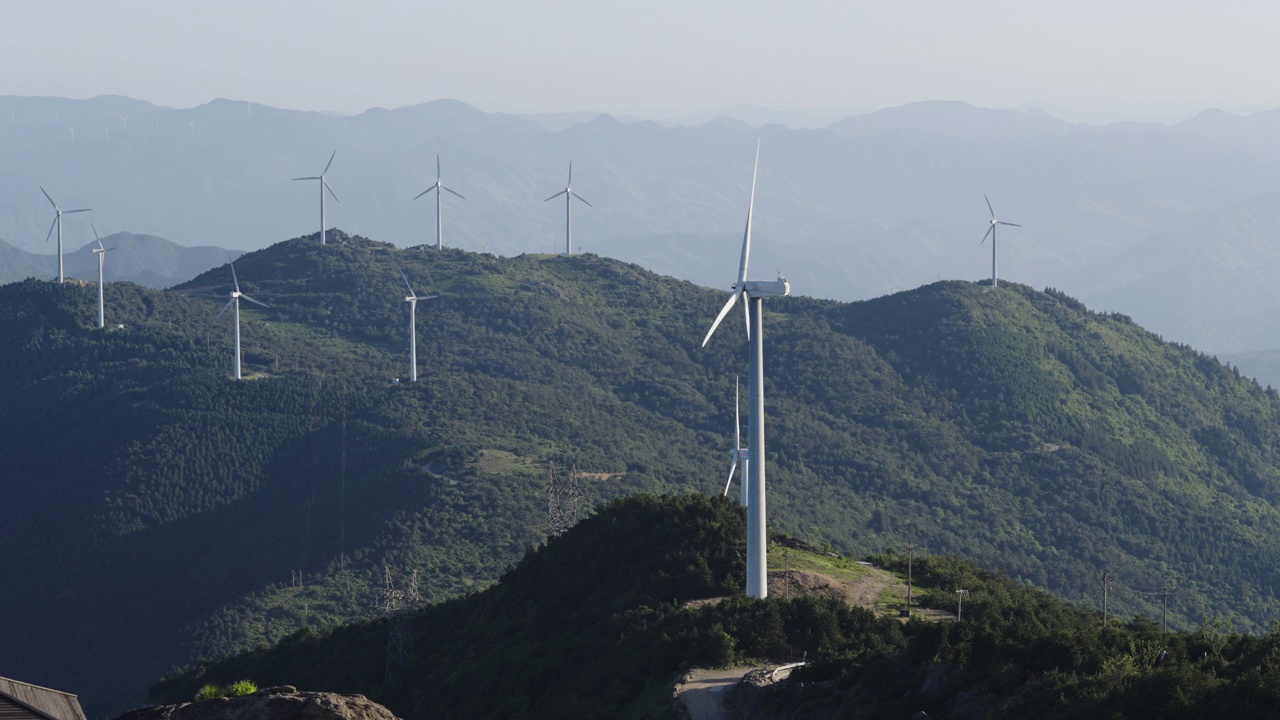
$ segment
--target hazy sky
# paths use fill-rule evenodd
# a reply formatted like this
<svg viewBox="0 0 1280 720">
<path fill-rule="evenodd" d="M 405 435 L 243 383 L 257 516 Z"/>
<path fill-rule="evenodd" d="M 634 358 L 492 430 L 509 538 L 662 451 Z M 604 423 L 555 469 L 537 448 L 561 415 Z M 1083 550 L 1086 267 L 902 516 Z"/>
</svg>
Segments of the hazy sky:
<svg viewBox="0 0 1280 720">
<path fill-rule="evenodd" d="M 962 100 L 989 107 L 1010 107 L 1036 101 L 1079 111 L 1148 117 L 1180 114 L 1209 107 L 1248 110 L 1278 107 L 1280 47 L 1273 34 L 1280 25 L 1280 3 L 1252 0 L 1216 4 L 1201 0 L 941 1 L 769 0 L 664 0 L 430 1 L 241 0 L 116 0 L 6 2 L 0 32 L 0 94 L 82 97 L 117 93 L 179 108 L 225 97 L 290 108 L 357 112 L 373 106 L 396 107 L 451 96 L 489 109 L 578 110 L 676 114 L 735 104 L 812 108 L 871 109 L 930 99 Z"/>
</svg>

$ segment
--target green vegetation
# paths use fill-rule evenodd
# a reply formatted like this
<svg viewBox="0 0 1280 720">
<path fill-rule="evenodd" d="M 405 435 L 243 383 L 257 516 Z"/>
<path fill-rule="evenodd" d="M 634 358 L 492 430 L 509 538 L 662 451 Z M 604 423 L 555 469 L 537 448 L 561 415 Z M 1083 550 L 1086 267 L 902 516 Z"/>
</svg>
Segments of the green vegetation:
<svg viewBox="0 0 1280 720">
<path fill-rule="evenodd" d="M 199 701 L 217 698 L 242 696 L 252 694 L 258 691 L 258 686 L 250 680 L 239 680 L 223 686 L 211 683 L 202 685 L 195 693 L 194 700 Z"/>
<path fill-rule="evenodd" d="M 228 685 L 225 689 L 225 696 L 232 697 L 246 695 L 254 693 L 258 691 L 257 685 L 251 681 L 247 680 L 239 680 Z"/>
<path fill-rule="evenodd" d="M 219 686 L 215 684 L 209 683 L 200 687 L 195 694 L 194 701 L 200 701 L 223 697 L 225 696 L 223 689 Z"/>
<path fill-rule="evenodd" d="M 759 703 L 779 716 L 863 718 L 910 717 L 922 709 L 937 718 L 964 704 L 979 704 L 997 718 L 1271 718 L 1280 696 L 1280 632 L 1258 637 L 1230 634 L 1212 626 L 1181 633 L 1166 632 L 1144 616 L 1102 627 L 1099 616 L 961 560 L 933 555 L 915 559 L 926 602 L 943 603 L 956 586 L 971 590 L 963 622 L 900 621 L 834 600 L 803 597 L 757 601 L 738 596 L 716 604 L 684 605 L 689 600 L 729 592 L 743 583 L 744 514 L 727 500 L 694 495 L 681 497 L 638 496 L 608 503 L 593 517 L 527 555 L 490 590 L 424 609 L 410 624 L 415 654 L 385 674 L 386 623 L 362 623 L 322 633 L 300 631 L 275 647 L 228 658 L 198 670 L 170 677 L 154 688 L 158 700 L 179 699 L 201 684 L 250 673 L 269 682 L 363 693 L 407 718 L 674 718 L 669 690 L 677 675 L 692 666 L 714 666 L 747 661 L 788 662 L 806 656 L 811 663 L 793 674 L 794 683 L 767 690 Z M 875 561 L 901 571 L 900 558 L 882 556 Z"/>
<path fill-rule="evenodd" d="M 167 293 L 120 282 L 107 285 L 109 332 L 95 330 L 95 288 L 30 281 L 0 287 L 0 399 L 7 456 L 0 468 L 0 575 L 23 589 L 0 595 L 0 666 L 21 663 L 31 676 L 76 689 L 94 716 L 138 702 L 146 682 L 174 668 L 371 617 L 387 571 L 402 590 L 416 571 L 424 601 L 437 602 L 482 590 L 546 537 L 545 467 L 579 468 L 587 508 L 637 491 L 719 493 L 731 436 L 733 374 L 745 372 L 744 338 L 733 332 L 698 347 L 722 294 L 595 256 L 498 258 L 455 250 L 407 249 L 338 234 L 328 247 L 302 237 L 244 256 L 236 264 L 244 292 L 273 306 L 243 312 L 244 357 L 254 381 L 230 382 L 231 320 L 215 317 L 231 287 L 225 265 Z M 907 545 L 970 557 L 1023 583 L 1090 603 L 1100 602 L 1099 571 L 1116 576 L 1110 606 L 1125 616 L 1159 613 L 1159 598 L 1130 589 L 1172 587 L 1170 623 L 1186 630 L 1219 613 L 1236 629 L 1262 632 L 1276 615 L 1280 537 L 1280 398 L 1191 349 L 1162 342 L 1121 316 L 1096 314 L 1056 291 L 945 282 L 853 305 L 792 297 L 769 304 L 769 501 L 774 528 L 854 557 Z M 420 383 L 407 384 L 406 316 L 397 269 L 405 270 L 419 294 L 440 294 L 418 312 Z"/>
</svg>

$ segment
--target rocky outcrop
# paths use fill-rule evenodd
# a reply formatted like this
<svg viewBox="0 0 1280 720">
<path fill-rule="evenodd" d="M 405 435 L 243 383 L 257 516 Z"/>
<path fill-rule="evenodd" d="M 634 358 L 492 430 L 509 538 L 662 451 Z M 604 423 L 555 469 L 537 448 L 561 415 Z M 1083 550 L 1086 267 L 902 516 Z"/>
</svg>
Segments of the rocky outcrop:
<svg viewBox="0 0 1280 720">
<path fill-rule="evenodd" d="M 230 698 L 217 698 L 196 702 L 140 708 L 121 715 L 117 720 L 399 720 L 390 710 L 360 695 L 343 695 L 321 692 L 300 692 L 291 685 L 264 689 L 256 693 Z"/>
</svg>

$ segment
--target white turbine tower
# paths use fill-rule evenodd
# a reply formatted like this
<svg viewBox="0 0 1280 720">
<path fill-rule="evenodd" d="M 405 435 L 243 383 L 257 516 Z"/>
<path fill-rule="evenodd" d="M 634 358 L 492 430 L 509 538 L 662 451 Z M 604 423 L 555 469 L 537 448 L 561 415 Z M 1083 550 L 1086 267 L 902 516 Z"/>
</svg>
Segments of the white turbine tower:
<svg viewBox="0 0 1280 720">
<path fill-rule="evenodd" d="M 988 197 L 984 193 L 984 198 L 988 206 L 991 217 L 989 227 L 980 244 L 985 243 L 985 239 L 990 236 L 993 242 L 992 249 L 992 288 L 997 287 L 997 267 L 996 244 L 996 229 L 998 225 L 1003 225 L 1015 227 L 1022 227 L 1021 225 L 1014 223 L 998 220 L 995 214 Z"/>
<path fill-rule="evenodd" d="M 77 213 L 90 211 L 92 209 L 80 209 L 64 211 L 59 208 L 46 191 L 40 186 L 41 191 L 54 208 L 56 214 L 53 222 L 46 237 L 46 243 L 52 234 L 55 227 L 57 228 L 58 248 L 58 282 L 63 284 L 64 280 L 63 244 L 62 217 L 65 214 Z"/>
<path fill-rule="evenodd" d="M 738 274 L 733 293 L 716 318 L 703 341 L 704 348 L 715 330 L 739 300 L 743 300 L 750 348 L 749 421 L 748 446 L 758 461 L 750 463 L 747 484 L 747 580 L 746 595 L 764 599 L 767 595 L 766 479 L 765 474 L 764 387 L 762 312 L 764 297 L 781 297 L 790 294 L 789 281 L 780 276 L 774 281 L 747 281 L 747 275 L 759 149 L 758 144 L 753 175 L 751 194 Z"/>
<path fill-rule="evenodd" d="M 335 150 L 321 175 L 317 176 L 302 177 L 292 179 L 295 181 L 320 180 L 320 224 L 321 228 L 320 237 L 323 246 L 326 242 L 325 193 L 326 189 L 336 202 L 340 202 L 327 183 L 325 177 L 336 155 L 336 150 Z"/>
<path fill-rule="evenodd" d="M 410 305 L 410 318 L 409 322 L 410 336 L 410 382 L 416 382 L 417 378 L 416 353 L 416 301 L 434 299 L 439 296 L 434 295 L 422 297 L 417 296 L 403 272 L 399 271 L 410 294 L 403 299 Z"/>
<path fill-rule="evenodd" d="M 437 219 L 436 228 L 437 250 L 442 249 L 442 229 L 441 206 L 442 191 L 447 191 L 464 200 L 467 198 L 447 187 L 443 185 L 441 178 L 440 161 L 439 155 L 437 155 L 437 180 L 435 184 L 415 197 L 415 200 L 433 191 L 437 192 Z"/>
<path fill-rule="evenodd" d="M 230 300 L 218 314 L 218 318 L 234 305 L 235 313 L 235 379 L 242 379 L 241 368 L 240 314 L 240 299 L 242 298 L 265 308 L 271 307 L 242 293 L 239 288 L 238 281 L 234 268 L 234 264 L 230 262 L 235 290 L 230 293 Z"/>
<path fill-rule="evenodd" d="M 99 268 L 98 291 L 98 328 L 102 330 L 105 326 L 104 321 L 104 263 L 105 253 L 115 249 L 115 248 L 105 248 L 102 244 L 95 226 L 91 223 L 95 238 L 98 247 L 91 251 L 97 255 Z"/>
<path fill-rule="evenodd" d="M 735 471 L 741 461 L 740 488 L 740 504 L 745 507 L 748 505 L 747 485 L 746 479 L 749 471 L 749 451 L 742 447 L 739 408 L 739 388 L 737 375 L 735 378 L 735 448 L 728 453 L 731 458 L 731 463 L 723 495 L 727 496 Z"/>
<path fill-rule="evenodd" d="M 566 255 L 572 255 L 571 219 L 570 212 L 571 200 L 575 197 L 589 206 L 593 207 L 591 204 L 571 189 L 572 177 L 572 162 L 569 163 L 569 170 L 568 181 L 565 189 L 544 200 L 544 203 L 562 195 L 566 196 Z"/>
</svg>

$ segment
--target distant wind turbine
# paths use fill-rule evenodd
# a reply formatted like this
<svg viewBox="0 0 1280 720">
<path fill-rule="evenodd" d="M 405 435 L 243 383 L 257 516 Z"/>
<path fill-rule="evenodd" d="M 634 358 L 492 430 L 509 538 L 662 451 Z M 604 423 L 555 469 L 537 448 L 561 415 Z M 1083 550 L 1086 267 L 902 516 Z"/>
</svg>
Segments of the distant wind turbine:
<svg viewBox="0 0 1280 720">
<path fill-rule="evenodd" d="M 403 299 L 410 305 L 410 320 L 409 324 L 410 332 L 410 382 L 416 382 L 417 378 L 416 353 L 416 303 L 420 300 L 429 300 L 439 297 L 435 295 L 421 297 L 416 296 L 416 295 L 403 271 L 400 271 L 401 276 L 405 283 L 410 294 Z"/>
<path fill-rule="evenodd" d="M 435 184 L 415 197 L 415 200 L 433 191 L 436 191 L 437 201 L 437 221 L 436 226 L 437 250 L 442 249 L 442 230 L 441 205 L 442 191 L 447 191 L 464 200 L 467 198 L 447 187 L 443 185 L 441 178 L 440 163 L 440 158 L 437 153 L 437 180 Z"/>
<path fill-rule="evenodd" d="M 739 390 L 738 377 L 735 375 L 735 448 L 728 453 L 732 459 L 724 491 L 726 497 L 735 472 L 741 461 L 740 484 L 740 505 L 746 507 L 748 503 L 747 484 L 746 480 L 749 470 L 749 451 L 742 447 L 739 408 Z"/>
<path fill-rule="evenodd" d="M 59 208 L 42 186 L 39 186 L 41 191 L 54 208 L 56 214 L 53 222 L 46 237 L 46 243 L 52 234 L 55 227 L 57 228 L 58 248 L 58 280 L 60 284 L 65 281 L 64 273 L 63 248 L 62 216 L 65 214 L 87 212 L 92 209 L 81 209 L 64 211 Z"/>
<path fill-rule="evenodd" d="M 98 247 L 91 251 L 97 255 L 99 268 L 98 293 L 98 328 L 101 329 L 105 327 L 104 322 L 104 263 L 105 253 L 115 249 L 115 248 L 105 248 L 102 244 L 95 226 L 91 224 Z"/>
<path fill-rule="evenodd" d="M 234 305 L 235 313 L 235 379 L 242 379 L 241 366 L 240 306 L 239 302 L 241 298 L 269 309 L 269 306 L 242 293 L 239 288 L 233 262 L 230 263 L 233 276 L 234 289 L 230 294 L 230 300 L 218 314 L 218 318 Z"/>
<path fill-rule="evenodd" d="M 733 293 L 717 316 L 702 343 L 705 347 L 713 333 L 739 300 L 743 300 L 750 346 L 749 418 L 748 445 L 751 453 L 759 461 L 750 463 L 747 481 L 747 564 L 746 593 L 749 597 L 763 598 L 767 597 L 766 493 L 765 460 L 767 456 L 764 427 L 763 310 L 763 297 L 781 297 L 790 294 L 789 282 L 781 275 L 774 281 L 747 281 L 747 276 L 759 150 L 758 144 L 749 206 L 737 279 L 733 286 Z"/>
<path fill-rule="evenodd" d="M 985 243 L 985 240 L 989 235 L 992 240 L 992 288 L 997 287 L 997 278 L 996 229 L 998 225 L 1003 225 L 1015 227 L 1022 227 L 1021 225 L 1014 223 L 998 220 L 990 202 L 988 197 L 984 193 L 984 198 L 988 206 L 991 217 L 989 227 L 980 244 Z"/>
<path fill-rule="evenodd" d="M 336 202 L 340 202 L 327 183 L 325 177 L 332 164 L 333 160 L 336 155 L 335 149 L 322 174 L 318 176 L 301 177 L 292 179 L 298 181 L 316 180 L 320 181 L 320 218 L 321 228 L 320 237 L 322 245 L 326 244 L 325 190 L 327 190 Z"/>
<path fill-rule="evenodd" d="M 593 207 L 591 204 L 571 189 L 572 177 L 572 162 L 569 163 L 569 170 L 568 181 L 565 189 L 544 200 L 544 203 L 562 195 L 566 196 L 566 255 L 572 255 L 572 250 L 571 219 L 570 212 L 571 200 L 575 197 L 589 206 Z"/>
</svg>

